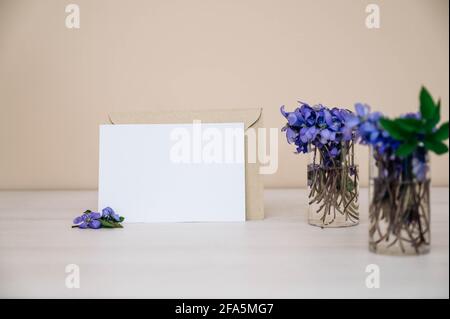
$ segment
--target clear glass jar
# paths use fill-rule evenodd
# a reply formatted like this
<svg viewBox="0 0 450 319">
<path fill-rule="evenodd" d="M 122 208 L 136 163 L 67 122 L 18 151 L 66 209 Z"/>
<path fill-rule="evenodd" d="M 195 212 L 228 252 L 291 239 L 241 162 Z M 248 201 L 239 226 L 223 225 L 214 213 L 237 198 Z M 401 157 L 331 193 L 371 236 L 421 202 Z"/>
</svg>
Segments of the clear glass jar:
<svg viewBox="0 0 450 319">
<path fill-rule="evenodd" d="M 314 147 L 310 148 L 310 160 L 307 168 L 308 188 L 308 222 L 312 225 L 322 227 L 344 227 L 357 225 L 359 222 L 359 186 L 358 165 L 355 164 L 354 141 L 341 143 L 340 154 L 332 159 L 320 150 Z"/>
<path fill-rule="evenodd" d="M 370 152 L 369 191 L 370 206 L 369 211 L 369 250 L 376 253 L 391 255 L 415 255 L 427 253 L 430 249 L 430 187 L 428 155 L 424 149 L 424 157 L 421 166 L 417 166 L 417 160 L 412 156 L 401 159 L 380 153 L 372 148 Z M 420 168 L 420 179 L 415 175 Z"/>
</svg>

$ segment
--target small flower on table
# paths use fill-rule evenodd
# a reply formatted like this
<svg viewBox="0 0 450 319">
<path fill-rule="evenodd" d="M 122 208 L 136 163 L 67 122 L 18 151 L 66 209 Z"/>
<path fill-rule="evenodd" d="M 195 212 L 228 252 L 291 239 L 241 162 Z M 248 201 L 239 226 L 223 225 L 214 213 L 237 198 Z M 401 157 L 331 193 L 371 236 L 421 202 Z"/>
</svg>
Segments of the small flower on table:
<svg viewBox="0 0 450 319">
<path fill-rule="evenodd" d="M 121 224 L 125 218 L 119 215 L 110 207 L 107 207 L 102 210 L 102 213 L 97 212 L 93 212 L 90 210 L 86 210 L 82 215 L 75 218 L 73 222 L 75 224 L 71 227 L 74 228 L 86 229 L 88 228 L 92 229 L 107 228 L 124 228 Z"/>
</svg>

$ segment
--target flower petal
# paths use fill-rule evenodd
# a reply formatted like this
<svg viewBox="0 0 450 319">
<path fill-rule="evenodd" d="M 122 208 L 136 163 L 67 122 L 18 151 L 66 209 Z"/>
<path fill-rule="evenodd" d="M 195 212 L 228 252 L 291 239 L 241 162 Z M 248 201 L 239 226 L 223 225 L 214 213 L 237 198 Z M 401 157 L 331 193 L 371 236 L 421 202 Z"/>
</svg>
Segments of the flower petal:
<svg viewBox="0 0 450 319">
<path fill-rule="evenodd" d="M 285 106 L 284 105 L 280 107 L 280 111 L 282 115 L 286 118 L 287 118 L 290 112 L 286 112 L 285 110 Z"/>
<path fill-rule="evenodd" d="M 360 103 L 356 103 L 355 105 L 355 109 L 358 116 L 364 118 L 368 115 L 370 111 L 370 107 L 368 105 Z"/>
<path fill-rule="evenodd" d="M 331 131 L 327 129 L 323 129 L 320 133 L 321 137 L 326 140 L 330 138 L 331 132 Z"/>
<path fill-rule="evenodd" d="M 84 222 L 82 223 L 78 226 L 78 227 L 82 229 L 84 229 L 88 228 L 88 223 Z"/>
<path fill-rule="evenodd" d="M 97 212 L 91 212 L 89 217 L 92 219 L 97 219 L 101 218 L 101 214 Z"/>
<path fill-rule="evenodd" d="M 325 122 L 326 122 L 328 126 L 332 126 L 333 124 L 333 119 L 331 114 L 328 110 L 324 110 L 324 114 Z"/>
<path fill-rule="evenodd" d="M 358 125 L 359 125 L 360 121 L 358 117 L 353 115 L 351 115 L 347 117 L 345 121 L 345 126 L 349 127 L 350 128 L 354 127 Z"/>
<path fill-rule="evenodd" d="M 286 131 L 286 135 L 288 143 L 292 143 L 295 142 L 296 137 L 297 139 L 298 133 L 296 131 L 289 127 Z"/>
<path fill-rule="evenodd" d="M 91 220 L 88 225 L 89 227 L 93 229 L 97 229 L 101 227 L 101 222 L 98 220 Z"/>
<path fill-rule="evenodd" d="M 84 220 L 84 214 L 83 216 L 79 216 L 74 219 L 73 222 L 75 224 L 79 224 L 83 222 Z"/>
</svg>

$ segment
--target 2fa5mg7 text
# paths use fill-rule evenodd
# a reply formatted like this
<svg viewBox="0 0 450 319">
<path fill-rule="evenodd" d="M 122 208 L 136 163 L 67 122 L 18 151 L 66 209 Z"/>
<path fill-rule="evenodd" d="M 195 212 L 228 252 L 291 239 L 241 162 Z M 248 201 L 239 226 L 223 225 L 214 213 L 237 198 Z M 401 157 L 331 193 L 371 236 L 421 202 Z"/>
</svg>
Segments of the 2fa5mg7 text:
<svg viewBox="0 0 450 319">
<path fill-rule="evenodd" d="M 266 303 L 258 304 L 235 304 L 229 303 L 231 304 L 219 304 L 219 308 L 217 309 L 218 313 L 223 314 L 270 314 L 272 310 L 273 306 L 273 304 L 264 304 Z"/>
</svg>

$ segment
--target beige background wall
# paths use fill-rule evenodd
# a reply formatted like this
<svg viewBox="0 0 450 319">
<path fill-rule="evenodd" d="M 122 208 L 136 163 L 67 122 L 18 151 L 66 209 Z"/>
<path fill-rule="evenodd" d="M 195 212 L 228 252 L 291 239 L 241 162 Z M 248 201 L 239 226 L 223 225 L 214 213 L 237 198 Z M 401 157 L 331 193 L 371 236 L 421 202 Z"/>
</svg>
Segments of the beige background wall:
<svg viewBox="0 0 450 319">
<path fill-rule="evenodd" d="M 83 0 L 60 1 L 56 0 L 0 0 L 0 189 L 96 188 L 97 184 L 97 170 L 98 124 L 104 122 L 109 111 L 199 108 L 228 108 L 262 106 L 265 110 L 265 124 L 269 127 L 282 127 L 283 121 L 278 110 L 281 103 L 294 108 L 296 99 L 352 107 L 354 102 L 363 101 L 391 116 L 416 109 L 418 91 L 422 83 L 443 100 L 443 117 L 448 120 L 449 100 L 449 33 L 448 0 L 398 0 L 392 1 L 327 0 L 242 0 L 232 1 L 192 0 L 188 1 L 160 0 L 139 1 Z M 266 177 L 266 186 L 304 186 L 306 157 L 292 154 L 293 149 L 280 133 L 279 168 L 277 174 Z M 432 159 L 432 176 L 435 185 L 448 185 L 448 155 Z M 365 8 L 368 3 L 378 3 L 381 9 L 381 30 L 370 30 L 365 27 Z M 76 30 L 65 29 L 65 4 L 79 3 L 81 11 L 81 28 Z M 362 147 L 359 151 L 363 183 L 367 181 L 367 153 Z"/>
</svg>

